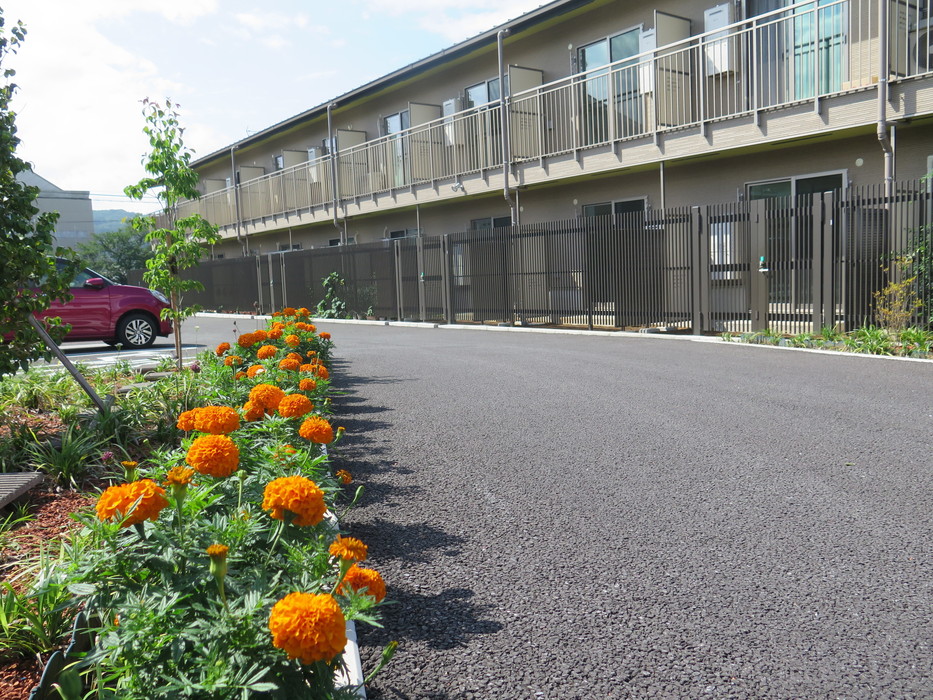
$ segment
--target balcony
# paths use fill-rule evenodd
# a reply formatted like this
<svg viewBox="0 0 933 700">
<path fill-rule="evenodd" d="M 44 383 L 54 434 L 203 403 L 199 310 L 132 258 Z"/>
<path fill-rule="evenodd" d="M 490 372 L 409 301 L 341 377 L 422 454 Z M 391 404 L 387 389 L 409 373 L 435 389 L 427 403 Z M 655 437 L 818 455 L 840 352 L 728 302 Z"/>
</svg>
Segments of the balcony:
<svg viewBox="0 0 933 700">
<path fill-rule="evenodd" d="M 933 70 L 930 40 L 932 0 L 821 0 L 800 3 L 656 48 L 618 62 L 517 93 L 506 99 L 506 120 L 498 102 L 450 115 L 394 134 L 339 150 L 334 164 L 328 155 L 181 204 L 182 214 L 198 212 L 223 229 L 241 223 L 247 233 L 327 220 L 333 216 L 334 200 L 344 216 L 460 196 L 448 186 L 461 181 L 470 193 L 502 188 L 502 128 L 508 128 L 510 185 L 521 186 L 696 154 L 871 124 L 877 115 L 875 84 L 885 62 L 890 78 L 892 119 L 933 111 L 933 83 L 919 79 Z M 885 3 L 888 31 L 885 43 L 879 39 L 879 2 Z M 882 60 L 882 44 L 887 43 L 887 56 Z"/>
</svg>

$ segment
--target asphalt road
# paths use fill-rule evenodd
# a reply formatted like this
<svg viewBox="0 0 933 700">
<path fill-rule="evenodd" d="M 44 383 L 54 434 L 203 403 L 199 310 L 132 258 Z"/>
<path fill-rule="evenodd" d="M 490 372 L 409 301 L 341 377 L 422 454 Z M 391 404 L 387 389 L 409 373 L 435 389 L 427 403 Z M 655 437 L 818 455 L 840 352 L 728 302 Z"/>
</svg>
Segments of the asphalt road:
<svg viewBox="0 0 933 700">
<path fill-rule="evenodd" d="M 319 324 L 333 333 L 337 348 L 335 409 L 350 433 L 335 456 L 367 490 L 343 524 L 369 545 L 369 564 L 384 573 L 393 605 L 385 607 L 384 630 L 359 627 L 364 668 L 372 669 L 389 639 L 401 642 L 396 658 L 368 688 L 371 700 L 629 698 L 933 698 L 933 526 L 933 364 L 646 337 L 603 337 L 333 324 Z M 184 340 L 194 350 L 233 338 L 233 320 L 201 317 L 186 321 Z M 236 321 L 239 333 L 258 326 L 249 318 Z"/>
<path fill-rule="evenodd" d="M 349 391 L 334 403 L 350 437 L 336 455 L 367 489 L 360 506 L 345 519 L 346 528 L 369 544 L 369 564 L 384 573 L 394 605 L 385 609 L 385 630 L 360 627 L 364 667 L 373 668 L 385 642 L 399 640 L 397 657 L 368 690 L 372 699 L 471 698 L 624 698 L 628 697 L 881 698 L 933 697 L 933 571 L 930 515 L 933 504 L 933 364 L 638 337 L 598 337 L 324 324 L 337 342 L 336 383 Z"/>
</svg>

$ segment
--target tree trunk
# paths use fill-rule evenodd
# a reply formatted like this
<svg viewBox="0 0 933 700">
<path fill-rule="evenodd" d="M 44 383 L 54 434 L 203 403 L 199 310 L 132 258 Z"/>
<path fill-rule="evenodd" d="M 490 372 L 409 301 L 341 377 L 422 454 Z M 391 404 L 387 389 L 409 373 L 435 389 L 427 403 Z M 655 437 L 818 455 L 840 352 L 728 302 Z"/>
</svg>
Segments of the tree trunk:
<svg viewBox="0 0 933 700">
<path fill-rule="evenodd" d="M 171 291 L 171 306 L 173 313 L 173 326 L 177 368 L 179 372 L 182 370 L 182 351 L 181 328 L 181 323 L 179 311 L 179 301 L 177 291 Z"/>
</svg>

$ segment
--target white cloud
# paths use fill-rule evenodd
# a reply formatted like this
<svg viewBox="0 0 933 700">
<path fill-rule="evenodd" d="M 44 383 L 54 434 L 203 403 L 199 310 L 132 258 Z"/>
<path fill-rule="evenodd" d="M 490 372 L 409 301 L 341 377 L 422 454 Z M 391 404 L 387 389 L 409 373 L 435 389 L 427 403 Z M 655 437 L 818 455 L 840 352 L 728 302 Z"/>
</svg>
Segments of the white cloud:
<svg viewBox="0 0 933 700">
<path fill-rule="evenodd" d="M 27 37 L 17 56 L 10 57 L 4 66 L 17 69 L 15 81 L 20 87 L 14 101 L 20 142 L 19 155 L 33 164 L 36 172 L 64 189 L 87 190 L 94 194 L 116 195 L 145 174 L 139 160 L 149 145 L 144 134 L 140 100 L 148 96 L 158 98 L 167 95 L 182 101 L 192 88 L 161 74 L 155 62 L 107 39 L 95 25 L 104 16 L 109 20 L 133 12 L 154 12 L 170 22 L 185 23 L 217 9 L 215 0 L 169 0 L 160 4 L 145 4 L 136 0 L 96 0 L 84 4 L 62 0 L 46 0 L 42 3 L 15 1 L 4 3 L 3 13 L 8 22 L 21 19 L 27 27 Z M 142 207 L 152 210 L 152 203 Z"/>
<path fill-rule="evenodd" d="M 505 4 L 500 0 L 471 0 L 467 6 L 460 0 L 410 0 L 400 3 L 395 0 L 364 0 L 364 4 L 368 11 L 375 14 L 398 16 L 413 16 L 417 18 L 418 26 L 426 31 L 443 36 L 448 41 L 457 42 L 493 28 L 528 11 L 535 9 L 543 4 L 542 0 L 514 0 Z"/>
</svg>

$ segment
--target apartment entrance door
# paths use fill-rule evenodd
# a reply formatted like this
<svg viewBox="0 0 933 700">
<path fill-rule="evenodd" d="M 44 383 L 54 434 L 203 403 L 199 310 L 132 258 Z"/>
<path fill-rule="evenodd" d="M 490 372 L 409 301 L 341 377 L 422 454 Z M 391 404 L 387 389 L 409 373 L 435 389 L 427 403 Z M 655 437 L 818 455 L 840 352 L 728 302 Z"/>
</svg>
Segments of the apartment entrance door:
<svg viewBox="0 0 933 700">
<path fill-rule="evenodd" d="M 843 189 L 844 173 L 827 173 L 786 179 L 748 185 L 747 190 L 749 202 L 760 207 L 752 210 L 750 247 L 753 252 L 749 263 L 752 276 L 752 319 L 754 324 L 757 315 L 761 329 L 766 327 L 785 332 L 797 332 L 797 326 L 809 324 L 813 313 L 812 269 L 814 240 L 813 221 L 810 208 L 814 195 Z"/>
</svg>

